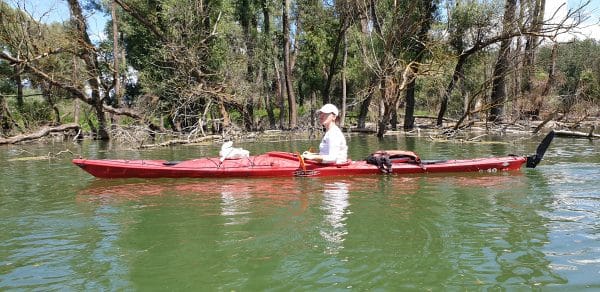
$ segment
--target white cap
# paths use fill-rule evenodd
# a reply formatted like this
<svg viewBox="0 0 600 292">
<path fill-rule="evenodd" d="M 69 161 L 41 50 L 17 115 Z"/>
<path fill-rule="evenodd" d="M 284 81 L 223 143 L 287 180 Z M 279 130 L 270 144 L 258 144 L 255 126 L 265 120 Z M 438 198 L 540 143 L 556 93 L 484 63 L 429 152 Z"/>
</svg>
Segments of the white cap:
<svg viewBox="0 0 600 292">
<path fill-rule="evenodd" d="M 337 116 L 338 116 L 339 112 L 337 107 L 335 105 L 331 104 L 324 104 L 318 111 L 318 112 L 327 113 L 332 113 Z"/>
</svg>

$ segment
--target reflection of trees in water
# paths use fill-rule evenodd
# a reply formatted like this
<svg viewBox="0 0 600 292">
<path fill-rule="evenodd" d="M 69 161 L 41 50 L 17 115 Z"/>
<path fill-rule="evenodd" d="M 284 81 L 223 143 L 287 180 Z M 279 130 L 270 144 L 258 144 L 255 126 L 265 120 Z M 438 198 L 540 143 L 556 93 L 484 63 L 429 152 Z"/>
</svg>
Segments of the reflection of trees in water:
<svg viewBox="0 0 600 292">
<path fill-rule="evenodd" d="M 495 197 L 495 204 L 499 214 L 498 219 L 506 227 L 501 230 L 500 235 L 493 248 L 496 255 L 496 261 L 500 268 L 501 273 L 496 277 L 496 281 L 507 284 L 516 283 L 532 285 L 563 284 L 568 282 L 552 269 L 551 261 L 547 257 L 543 250 L 544 246 L 550 241 L 548 228 L 549 220 L 538 214 L 548 211 L 553 200 L 548 189 L 548 184 L 543 176 L 532 173 L 524 188 L 514 188 L 509 191 Z"/>
<path fill-rule="evenodd" d="M 421 287 L 471 287 L 476 284 L 480 287 L 517 287 L 565 283 L 563 279 L 554 272 L 542 249 L 549 240 L 546 219 L 538 213 L 547 211 L 552 202 L 543 179 L 532 172 L 525 177 L 519 174 L 501 175 L 478 174 L 442 176 L 377 176 L 340 180 L 314 178 L 280 181 L 276 180 L 187 183 L 149 185 L 147 189 L 140 184 L 124 189 L 115 185 L 100 193 L 136 193 L 131 197 L 143 208 L 136 211 L 134 224 L 122 234 L 118 247 L 126 251 L 145 250 L 143 256 L 128 258 L 132 281 L 148 288 L 165 280 L 164 275 L 148 280 L 142 275 L 153 272 L 153 265 L 178 272 L 165 275 L 184 282 L 190 279 L 203 279 L 208 286 L 235 289 L 253 283 L 266 289 L 252 280 L 267 276 L 278 282 L 281 289 L 297 287 L 298 283 L 312 287 L 342 283 L 358 288 L 381 287 L 395 290 L 407 283 L 421 283 Z M 132 203 L 117 201 L 104 202 L 110 205 Z M 299 281 L 295 284 L 287 281 L 290 277 Z M 223 286 L 228 281 L 238 285 Z M 361 281 L 373 286 L 360 286 Z"/>
<path fill-rule="evenodd" d="M 520 173 L 491 175 L 483 174 L 430 176 L 382 177 L 369 181 L 371 188 L 362 190 L 352 187 L 352 215 L 347 218 L 345 226 L 346 232 L 342 257 L 350 259 L 346 265 L 353 270 L 345 275 L 351 278 L 358 277 L 375 282 L 375 286 L 379 287 L 376 279 L 394 279 L 395 283 L 378 283 L 390 289 L 413 287 L 406 283 L 421 283 L 419 287 L 439 287 L 440 283 L 446 287 L 531 287 L 566 283 L 553 269 L 551 262 L 543 251 L 549 240 L 548 220 L 539 214 L 546 211 L 552 203 L 543 180 L 532 181 Z"/>
<path fill-rule="evenodd" d="M 526 177 L 503 175 L 474 177 L 458 177 L 451 181 L 439 184 L 448 196 L 440 197 L 446 199 L 447 209 L 444 220 L 448 228 L 444 233 L 448 234 L 450 241 L 455 241 L 452 253 L 457 253 L 449 257 L 460 270 L 460 276 L 450 280 L 457 283 L 472 282 L 480 285 L 521 286 L 532 287 L 541 285 L 566 283 L 563 279 L 552 270 L 550 262 L 542 249 L 549 241 L 547 224 L 548 220 L 538 214 L 547 210 L 552 201 L 542 189 L 546 189 L 542 178 L 531 180 Z M 534 190 L 529 189 L 532 184 Z"/>
<path fill-rule="evenodd" d="M 567 279 L 570 287 L 600 287 L 600 277 L 595 277 L 590 275 L 597 275 L 600 261 L 600 251 L 597 247 L 600 233 L 598 222 L 600 215 L 598 190 L 600 186 L 598 179 L 600 175 L 600 169 L 597 164 L 570 163 L 557 165 L 527 174 L 537 183 L 532 184 L 532 192 L 543 196 L 548 207 L 539 214 L 549 221 L 544 225 L 549 229 L 550 238 L 544 247 L 545 255 L 551 262 L 551 266 L 555 272 Z"/>
</svg>

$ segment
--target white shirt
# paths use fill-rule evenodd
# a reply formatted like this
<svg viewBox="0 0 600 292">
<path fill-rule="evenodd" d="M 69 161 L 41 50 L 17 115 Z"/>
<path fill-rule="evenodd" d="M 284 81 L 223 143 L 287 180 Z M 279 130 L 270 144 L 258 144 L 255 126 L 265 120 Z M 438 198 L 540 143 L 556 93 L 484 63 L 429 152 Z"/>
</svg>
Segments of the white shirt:
<svg viewBox="0 0 600 292">
<path fill-rule="evenodd" d="M 333 124 L 327 131 L 324 136 L 319 146 L 320 152 L 319 154 L 323 157 L 323 163 L 343 163 L 347 161 L 347 150 L 348 150 L 345 137 L 340 128 Z"/>
</svg>

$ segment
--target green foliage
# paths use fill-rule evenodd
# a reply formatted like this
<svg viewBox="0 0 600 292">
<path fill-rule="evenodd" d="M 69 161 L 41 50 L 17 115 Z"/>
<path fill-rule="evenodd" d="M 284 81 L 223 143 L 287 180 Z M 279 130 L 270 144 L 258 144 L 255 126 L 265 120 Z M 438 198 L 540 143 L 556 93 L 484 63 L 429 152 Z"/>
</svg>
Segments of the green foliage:
<svg viewBox="0 0 600 292">
<path fill-rule="evenodd" d="M 264 0 L 224 0 L 208 1 L 186 0 L 128 0 L 126 5 L 144 17 L 141 21 L 122 9 L 117 8 L 120 45 L 124 47 L 126 60 L 119 69 L 124 72 L 129 68 L 135 69 L 137 82 L 126 83 L 126 100 L 146 111 L 148 120 L 157 121 L 162 118 L 182 125 L 184 129 L 194 126 L 202 112 L 218 113 L 216 107 L 223 103 L 235 123 L 248 122 L 244 117 L 253 109 L 254 115 L 261 119 L 268 117 L 263 96 L 277 97 L 277 77 L 281 78 L 283 64 L 282 1 Z M 327 80 L 341 24 L 345 16 L 351 22 L 347 31 L 348 59 L 345 69 L 349 101 L 355 111 L 368 94 L 375 98 L 370 108 L 374 116 L 378 114 L 379 99 L 386 98 L 381 87 L 382 79 L 399 85 L 405 65 L 416 59 L 421 65 L 416 84 L 416 112 L 435 114 L 450 80 L 460 52 L 497 36 L 502 19 L 504 1 L 495 0 L 477 1 L 374 1 L 378 23 L 370 22 L 362 28 L 361 19 L 373 20 L 373 15 L 362 15 L 364 2 L 297 0 L 291 2 L 292 42 L 292 58 L 295 62 L 293 78 L 298 100 L 321 94 Z M 85 87 L 88 77 L 78 55 L 82 51 L 69 23 L 39 24 L 25 13 L 0 2 L 0 46 L 2 50 L 24 58 L 54 79 L 79 88 Z M 585 40 L 560 45 L 557 66 L 558 73 L 557 90 L 560 95 L 579 95 L 586 100 L 598 102 L 600 94 L 600 48 L 597 41 Z M 489 44 L 476 54 L 471 55 L 463 68 L 463 78 L 452 92 L 448 106 L 448 116 L 457 116 L 462 113 L 464 96 L 489 96 L 489 81 L 496 54 L 495 44 Z M 17 116 L 25 124 L 52 120 L 52 110 L 46 101 L 26 98 L 25 110 Z M 110 36 L 95 48 L 101 72 L 99 76 L 106 91 L 112 80 L 113 43 Z M 25 70 L 21 77 L 31 85 L 32 90 L 49 93 L 57 104 L 72 94 L 51 85 Z M 5 61 L 0 61 L 0 93 L 13 96 L 17 88 L 12 77 L 15 69 Z M 535 82 L 542 85 L 548 78 L 547 69 L 550 64 L 550 47 L 541 47 L 535 71 Z M 333 68 L 331 99 L 340 104 L 343 41 Z M 87 8 L 109 14 L 111 1 L 89 0 Z M 106 26 L 106 34 L 112 36 L 112 22 Z M 300 115 L 307 114 L 301 103 L 298 109 Z M 403 91 L 390 96 L 403 98 Z M 515 71 L 512 79 L 517 80 L 520 73 Z M 423 19 L 432 17 L 432 22 L 427 24 Z M 264 19 L 265 6 L 270 18 Z M 430 7 L 438 7 L 437 11 L 430 12 Z M 280 109 L 274 108 L 276 118 Z M 122 123 L 133 122 L 122 118 Z"/>
<path fill-rule="evenodd" d="M 235 122 L 239 123 L 243 122 L 242 118 L 242 114 L 238 111 L 234 110 L 234 111 L 229 112 L 231 120 Z"/>
<path fill-rule="evenodd" d="M 557 63 L 557 70 L 563 78 L 560 83 L 559 92 L 560 95 L 569 95 L 574 94 L 579 91 L 585 97 L 598 100 L 599 92 L 598 92 L 600 77 L 600 43 L 594 40 L 589 39 L 584 41 L 575 40 L 569 43 L 559 45 Z M 550 67 L 551 61 L 551 46 L 541 48 L 540 55 L 540 64 L 542 69 Z"/>
<path fill-rule="evenodd" d="M 585 69 L 581 74 L 580 83 L 581 91 L 581 95 L 586 99 L 596 101 L 600 101 L 600 76 L 594 72 L 590 69 Z"/>
<path fill-rule="evenodd" d="M 12 76 L 13 72 L 12 68 L 6 62 L 0 61 L 0 94 L 14 94 L 16 91 L 16 87 L 14 83 L 14 79 L 10 78 Z"/>
<path fill-rule="evenodd" d="M 448 21 L 448 29 L 450 37 L 449 44 L 453 49 L 459 52 L 467 46 L 471 46 L 482 37 L 489 35 L 492 31 L 498 27 L 498 23 L 501 18 L 500 12 L 502 11 L 502 6 L 503 2 L 499 1 L 460 1 L 451 9 Z"/>
<path fill-rule="evenodd" d="M 333 53 L 332 49 L 337 38 L 339 28 L 339 24 L 336 18 L 332 17 L 333 12 L 331 8 L 323 7 L 322 3 L 318 1 L 299 1 L 300 5 L 297 12 L 304 21 L 302 33 L 298 37 L 298 46 L 304 49 L 298 53 L 298 59 L 297 70 L 301 80 L 301 84 L 305 87 L 302 91 L 307 93 L 316 92 L 322 92 L 326 78 L 325 73 L 329 66 L 330 61 L 333 57 Z"/>
<path fill-rule="evenodd" d="M 22 110 L 13 112 L 13 116 L 18 123 L 26 128 L 34 129 L 39 126 L 44 124 L 52 120 L 53 116 L 53 111 L 51 106 L 46 102 L 40 99 L 28 99 L 24 104 Z M 9 104 L 10 108 L 16 108 L 16 102 L 14 99 L 10 99 Z"/>
<path fill-rule="evenodd" d="M 201 8 L 196 1 L 188 0 L 184 1 L 165 0 L 161 1 L 131 1 L 130 5 L 143 14 L 157 33 L 127 13 L 120 11 L 122 35 L 124 39 L 128 64 L 138 71 L 138 79 L 144 92 L 160 98 L 160 112 L 173 116 L 185 125 L 195 124 L 195 117 L 188 113 L 202 111 L 204 105 L 221 89 L 215 89 L 229 75 L 226 69 L 229 64 L 238 64 L 230 61 L 239 60 L 235 55 L 240 47 L 238 43 L 242 40 L 239 27 L 232 20 L 234 8 L 229 2 L 215 1 L 204 2 Z"/>
</svg>

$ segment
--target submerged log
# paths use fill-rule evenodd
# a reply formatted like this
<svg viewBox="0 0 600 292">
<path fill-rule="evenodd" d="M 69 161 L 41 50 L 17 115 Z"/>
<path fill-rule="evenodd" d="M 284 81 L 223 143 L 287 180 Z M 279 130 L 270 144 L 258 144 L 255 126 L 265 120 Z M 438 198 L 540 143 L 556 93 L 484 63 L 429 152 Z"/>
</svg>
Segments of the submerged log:
<svg viewBox="0 0 600 292">
<path fill-rule="evenodd" d="M 73 130 L 79 130 L 80 128 L 78 124 L 74 123 L 70 123 L 68 124 L 64 124 L 59 126 L 53 127 L 46 126 L 34 133 L 28 134 L 23 134 L 7 138 L 0 138 L 0 145 L 7 144 L 13 144 L 25 141 L 37 139 L 41 138 L 51 133 L 56 132 L 65 132 Z"/>
<path fill-rule="evenodd" d="M 220 135 L 208 135 L 210 136 L 205 136 L 194 139 L 177 139 L 169 140 L 165 142 L 154 144 L 143 144 L 138 147 L 140 148 L 153 148 L 170 146 L 184 144 L 191 144 L 203 142 L 210 140 L 216 140 L 222 138 L 222 136 Z"/>
<path fill-rule="evenodd" d="M 594 130 L 595 128 L 593 125 L 588 133 L 575 131 L 557 130 L 555 130 L 555 135 L 559 137 L 582 138 L 587 138 L 589 139 L 600 138 L 600 134 L 594 134 Z"/>
</svg>

